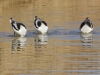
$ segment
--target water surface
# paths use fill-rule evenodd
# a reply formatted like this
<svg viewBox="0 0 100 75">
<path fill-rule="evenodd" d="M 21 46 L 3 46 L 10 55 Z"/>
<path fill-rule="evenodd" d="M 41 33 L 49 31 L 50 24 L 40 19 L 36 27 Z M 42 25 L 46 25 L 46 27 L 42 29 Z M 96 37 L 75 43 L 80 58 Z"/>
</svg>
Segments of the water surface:
<svg viewBox="0 0 100 75">
<path fill-rule="evenodd" d="M 0 75 L 100 75 L 100 25 L 99 27 L 100 21 L 99 17 L 100 13 L 100 1 L 98 0 L 92 1 L 94 0 L 88 1 L 86 0 L 82 1 L 78 0 L 74 1 L 66 0 L 50 0 L 52 1 L 46 0 L 19 0 L 15 1 L 15 0 L 11 1 L 7 0 L 9 1 L 3 0 L 5 1 L 0 1 L 0 29 Z M 13 31 L 11 26 L 9 22 L 9 20 L 12 16 L 16 21 L 24 23 L 28 30 L 26 37 L 22 38 L 20 37 L 16 37 L 13 35 Z M 49 29 L 47 35 L 42 35 L 38 34 L 36 30 L 34 28 L 34 23 L 33 25 L 34 20 L 34 16 L 37 16 L 47 22 Z M 92 22 L 94 26 L 94 30 L 92 33 L 88 34 L 81 34 L 79 31 L 79 27 L 81 23 L 86 17 L 90 17 L 89 18 Z"/>
</svg>

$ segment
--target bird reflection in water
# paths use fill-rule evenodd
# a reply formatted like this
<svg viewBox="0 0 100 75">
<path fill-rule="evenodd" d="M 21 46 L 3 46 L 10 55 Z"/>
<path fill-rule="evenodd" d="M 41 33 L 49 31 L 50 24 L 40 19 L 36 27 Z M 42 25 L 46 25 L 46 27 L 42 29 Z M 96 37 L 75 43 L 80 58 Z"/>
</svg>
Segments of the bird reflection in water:
<svg viewBox="0 0 100 75">
<path fill-rule="evenodd" d="M 24 49 L 26 45 L 27 39 L 26 37 L 15 37 L 12 41 L 12 51 L 23 51 L 23 49 Z"/>
<path fill-rule="evenodd" d="M 39 34 L 35 36 L 35 50 L 37 51 L 41 51 L 41 47 L 42 49 L 48 42 L 48 37 L 45 33 L 45 35 Z"/>
<path fill-rule="evenodd" d="M 93 43 L 92 45 L 93 41 L 93 37 L 92 33 L 84 34 L 86 33 L 81 33 L 81 42 L 83 47 L 86 48 L 92 48 L 93 47 Z"/>
</svg>

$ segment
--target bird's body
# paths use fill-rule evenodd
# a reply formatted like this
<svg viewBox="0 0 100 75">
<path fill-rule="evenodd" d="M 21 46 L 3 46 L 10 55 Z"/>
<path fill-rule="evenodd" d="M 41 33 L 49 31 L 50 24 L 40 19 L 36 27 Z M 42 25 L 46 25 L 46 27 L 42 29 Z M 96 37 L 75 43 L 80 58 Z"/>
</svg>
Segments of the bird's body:
<svg viewBox="0 0 100 75">
<path fill-rule="evenodd" d="M 80 31 L 83 33 L 91 33 L 89 32 L 93 31 L 93 25 L 89 19 L 87 17 L 82 23 L 80 27 Z"/>
<path fill-rule="evenodd" d="M 24 24 L 22 23 L 17 22 L 11 18 L 10 20 L 11 26 L 12 24 L 12 28 L 14 31 L 14 35 L 20 36 L 23 37 L 26 35 L 27 30 Z"/>
<path fill-rule="evenodd" d="M 42 34 L 46 34 L 48 29 L 46 22 L 43 21 L 36 16 L 35 15 L 34 25 L 35 29 L 40 33 Z"/>
</svg>

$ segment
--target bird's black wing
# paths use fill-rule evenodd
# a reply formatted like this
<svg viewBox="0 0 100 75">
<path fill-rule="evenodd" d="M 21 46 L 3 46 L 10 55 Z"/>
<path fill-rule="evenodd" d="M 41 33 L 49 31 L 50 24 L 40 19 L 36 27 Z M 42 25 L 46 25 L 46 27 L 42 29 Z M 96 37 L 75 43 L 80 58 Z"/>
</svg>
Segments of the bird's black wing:
<svg viewBox="0 0 100 75">
<path fill-rule="evenodd" d="M 83 22 L 80 26 L 80 30 L 85 24 L 85 22 Z"/>
<path fill-rule="evenodd" d="M 93 27 L 92 23 L 88 22 L 85 23 L 91 28 L 92 27 L 93 29 Z"/>
<path fill-rule="evenodd" d="M 18 23 L 16 24 L 18 29 L 19 30 L 21 26 L 25 27 L 26 29 L 26 26 L 22 23 Z"/>
<path fill-rule="evenodd" d="M 38 21 L 37 24 L 38 27 L 42 26 L 41 25 L 41 21 Z"/>
<path fill-rule="evenodd" d="M 44 21 L 41 22 L 47 26 L 47 23 Z"/>
<path fill-rule="evenodd" d="M 36 28 L 40 27 L 42 23 L 40 23 L 42 22 L 38 20 L 36 24 L 36 20 L 35 19 L 34 24 Z"/>
</svg>

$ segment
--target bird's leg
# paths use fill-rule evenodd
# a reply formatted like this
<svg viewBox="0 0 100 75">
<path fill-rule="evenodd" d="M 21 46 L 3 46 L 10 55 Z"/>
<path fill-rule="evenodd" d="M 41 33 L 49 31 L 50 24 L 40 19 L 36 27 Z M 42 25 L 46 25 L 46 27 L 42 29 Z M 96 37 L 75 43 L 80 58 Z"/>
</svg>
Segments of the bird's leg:
<svg viewBox="0 0 100 75">
<path fill-rule="evenodd" d="M 16 33 L 14 31 L 14 35 L 16 35 Z"/>
</svg>

